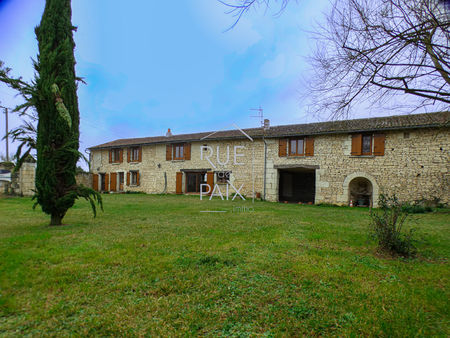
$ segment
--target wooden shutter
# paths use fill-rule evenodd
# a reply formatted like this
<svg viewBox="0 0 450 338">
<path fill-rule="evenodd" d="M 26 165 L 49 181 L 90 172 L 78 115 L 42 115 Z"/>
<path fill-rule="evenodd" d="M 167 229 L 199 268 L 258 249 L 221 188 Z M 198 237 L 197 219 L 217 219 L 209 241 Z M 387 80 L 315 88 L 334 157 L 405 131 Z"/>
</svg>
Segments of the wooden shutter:
<svg viewBox="0 0 450 338">
<path fill-rule="evenodd" d="M 139 147 L 138 161 L 141 162 L 142 162 L 142 147 Z"/>
<path fill-rule="evenodd" d="M 171 144 L 167 144 L 166 147 L 166 159 L 167 161 L 171 161 L 172 159 L 172 146 Z"/>
<path fill-rule="evenodd" d="M 374 150 L 373 154 L 376 156 L 384 156 L 385 150 L 385 134 L 376 134 L 373 136 L 374 144 Z"/>
<path fill-rule="evenodd" d="M 353 134 L 352 137 L 352 142 L 351 155 L 362 155 L 362 134 Z"/>
<path fill-rule="evenodd" d="M 93 174 L 92 179 L 93 177 L 93 188 L 95 191 L 99 191 L 99 175 L 97 174 Z"/>
<path fill-rule="evenodd" d="M 308 156 L 314 156 L 314 138 L 312 137 L 306 137 L 305 140 L 305 155 Z"/>
<path fill-rule="evenodd" d="M 131 148 L 127 148 L 127 161 L 129 164 L 130 160 L 131 152 Z"/>
<path fill-rule="evenodd" d="M 110 191 L 116 191 L 117 189 L 117 173 L 111 173 L 110 176 Z"/>
<path fill-rule="evenodd" d="M 130 184 L 130 172 L 127 172 L 127 182 L 126 183 L 128 187 Z"/>
<path fill-rule="evenodd" d="M 207 195 L 211 195 L 214 188 L 214 172 L 207 172 L 207 184 L 209 185 L 210 191 L 209 189 L 209 194 Z"/>
<path fill-rule="evenodd" d="M 287 146 L 288 142 L 287 139 L 279 139 L 279 157 L 286 157 L 287 155 Z"/>
<path fill-rule="evenodd" d="M 120 149 L 119 154 L 119 160 L 121 164 L 123 161 L 123 149 Z"/>
<path fill-rule="evenodd" d="M 105 191 L 109 191 L 109 174 L 105 174 L 105 179 L 104 177 L 105 181 Z"/>
<path fill-rule="evenodd" d="M 176 194 L 182 194 L 182 179 L 183 173 L 181 172 L 176 172 Z"/>
<path fill-rule="evenodd" d="M 138 170 L 136 173 L 137 178 L 136 176 L 136 185 L 139 186 L 140 184 L 140 173 Z"/>
<path fill-rule="evenodd" d="M 184 159 L 187 160 L 191 160 L 191 145 L 190 143 L 186 143 L 185 145 L 184 143 Z"/>
<path fill-rule="evenodd" d="M 110 149 L 109 152 L 109 163 L 112 163 L 112 149 Z"/>
</svg>

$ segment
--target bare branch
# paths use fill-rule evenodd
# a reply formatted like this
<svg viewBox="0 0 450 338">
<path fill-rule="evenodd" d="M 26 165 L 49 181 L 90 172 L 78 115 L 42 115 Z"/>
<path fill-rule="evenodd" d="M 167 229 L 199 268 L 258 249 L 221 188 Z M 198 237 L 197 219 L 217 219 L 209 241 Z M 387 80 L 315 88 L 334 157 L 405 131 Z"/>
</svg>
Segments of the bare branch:
<svg viewBox="0 0 450 338">
<path fill-rule="evenodd" d="M 448 110 L 450 106 L 450 69 L 449 65 L 450 55 L 450 16 L 436 0 L 334 0 L 332 9 L 326 20 L 326 24 L 320 27 L 315 34 L 318 50 L 310 59 L 315 71 L 315 75 L 309 87 L 310 112 L 328 111 L 334 118 L 347 116 L 355 105 L 365 102 L 372 106 L 378 106 L 382 101 L 391 103 L 399 93 L 403 93 L 420 100 L 410 100 L 412 109 L 434 105 L 436 110 Z M 404 106 L 404 101 L 398 105 Z"/>
<path fill-rule="evenodd" d="M 231 15 L 236 18 L 234 22 L 226 31 L 233 29 L 237 25 L 240 20 L 250 9 L 260 7 L 265 7 L 266 11 L 270 6 L 270 0 L 235 0 L 233 1 L 217 0 L 222 4 L 227 7 L 227 11 L 225 13 Z M 276 16 L 280 14 L 286 7 L 289 1 L 290 0 L 271 0 L 274 2 L 278 2 L 280 7 L 274 15 Z"/>
</svg>

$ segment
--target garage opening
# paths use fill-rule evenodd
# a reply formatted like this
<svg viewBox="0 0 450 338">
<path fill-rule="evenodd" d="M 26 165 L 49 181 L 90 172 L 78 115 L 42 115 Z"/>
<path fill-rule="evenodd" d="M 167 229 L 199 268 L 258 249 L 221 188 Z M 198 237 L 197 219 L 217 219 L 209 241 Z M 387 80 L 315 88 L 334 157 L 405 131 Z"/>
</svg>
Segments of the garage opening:
<svg viewBox="0 0 450 338">
<path fill-rule="evenodd" d="M 279 202 L 314 203 L 315 199 L 315 183 L 316 178 L 315 169 L 296 168 L 287 169 L 279 170 Z"/>
</svg>

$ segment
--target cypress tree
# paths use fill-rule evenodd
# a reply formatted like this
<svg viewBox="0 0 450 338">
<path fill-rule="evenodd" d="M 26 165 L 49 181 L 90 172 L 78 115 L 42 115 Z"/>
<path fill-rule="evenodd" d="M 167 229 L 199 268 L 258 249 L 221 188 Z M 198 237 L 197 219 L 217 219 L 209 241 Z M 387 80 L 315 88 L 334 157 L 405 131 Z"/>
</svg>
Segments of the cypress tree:
<svg viewBox="0 0 450 338">
<path fill-rule="evenodd" d="M 79 114 L 77 92 L 77 78 L 75 73 L 74 42 L 72 33 L 76 28 L 71 25 L 71 0 L 47 0 L 40 24 L 35 30 L 39 46 L 39 54 L 35 66 L 36 71 L 35 88 L 33 95 L 33 102 L 38 114 L 37 141 L 36 196 L 37 202 L 45 213 L 51 215 L 51 225 L 60 225 L 68 209 L 72 207 L 78 197 L 83 197 L 89 200 L 95 213 L 95 198 L 101 206 L 101 198 L 99 194 L 90 189 L 83 186 L 77 186 L 75 177 L 77 160 L 83 155 L 78 151 L 79 143 Z"/>
</svg>

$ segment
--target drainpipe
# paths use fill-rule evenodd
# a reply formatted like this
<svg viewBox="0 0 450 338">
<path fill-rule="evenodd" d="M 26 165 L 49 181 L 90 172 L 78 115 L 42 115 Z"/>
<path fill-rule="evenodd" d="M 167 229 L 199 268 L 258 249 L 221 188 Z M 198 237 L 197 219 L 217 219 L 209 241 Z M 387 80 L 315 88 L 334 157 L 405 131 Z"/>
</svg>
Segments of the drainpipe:
<svg viewBox="0 0 450 338">
<path fill-rule="evenodd" d="M 164 174 L 164 188 L 162 192 L 160 193 L 162 194 L 166 194 L 167 192 L 167 175 L 165 171 Z"/>
</svg>

